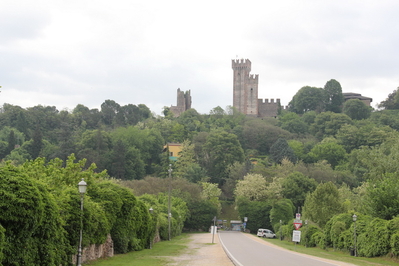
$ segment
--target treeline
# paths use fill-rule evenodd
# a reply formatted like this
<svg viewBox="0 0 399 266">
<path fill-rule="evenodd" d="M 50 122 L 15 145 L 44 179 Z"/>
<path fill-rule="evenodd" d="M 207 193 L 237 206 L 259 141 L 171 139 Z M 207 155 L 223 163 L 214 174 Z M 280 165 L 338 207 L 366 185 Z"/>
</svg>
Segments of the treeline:
<svg viewBox="0 0 399 266">
<path fill-rule="evenodd" d="M 399 110 L 394 109 L 398 100 L 395 90 L 380 106 L 382 110 L 374 110 L 359 100 L 350 100 L 343 103 L 342 90 L 338 81 L 330 80 L 324 88 L 304 87 L 294 96 L 289 109 L 280 112 L 277 118 L 250 118 L 238 112 L 232 107 L 212 109 L 209 114 L 200 114 L 194 109 L 188 110 L 178 117 L 173 117 L 168 107 L 164 108 L 163 116 L 155 116 L 143 105 L 122 106 L 110 100 L 105 101 L 99 110 L 92 110 L 80 105 L 70 112 L 65 110 L 60 112 L 54 107 L 39 106 L 25 109 L 5 103 L 0 114 L 0 151 L 3 155 L 4 167 L 19 167 L 40 160 L 46 167 L 52 159 L 57 161 L 60 168 L 67 167 L 68 156 L 74 153 L 79 162 L 86 162 L 80 167 L 83 172 L 89 169 L 95 174 L 101 175 L 105 183 L 111 177 L 120 181 L 116 184 L 129 188 L 143 201 L 148 197 L 164 197 L 170 183 L 175 201 L 183 201 L 188 211 L 181 215 L 177 209 L 173 217 L 183 217 L 175 224 L 188 230 L 206 230 L 214 216 L 223 217 L 219 199 L 235 202 L 240 217 L 248 217 L 247 228 L 253 232 L 260 228 L 272 228 L 277 232 L 285 228 L 291 229 L 295 212 L 299 210 L 312 228 L 307 234 L 318 246 L 327 247 L 333 242 L 332 235 L 343 239 L 353 225 L 333 225 L 335 232 L 331 235 L 330 220 L 337 216 L 357 214 L 360 224 L 379 219 L 386 221 L 375 225 L 393 229 L 391 222 L 399 213 L 399 197 L 397 193 L 398 176 Z M 171 142 L 181 142 L 183 148 L 176 162 L 170 161 L 165 145 Z M 55 171 L 44 183 L 55 187 L 61 182 Z M 353 244 L 348 237 L 345 243 L 333 246 L 346 249 Z M 391 244 L 385 250 L 396 255 Z M 371 256 L 365 250 L 361 252 L 359 245 L 359 255 Z M 168 177 L 169 164 L 172 169 L 172 181 Z M 79 180 L 75 178 L 68 186 L 76 184 Z M 359 228 L 359 237 L 362 232 L 372 234 Z M 163 204 L 163 215 L 168 214 Z M 94 162 L 97 168 L 89 168 Z M 162 200 L 153 198 L 154 203 Z"/>
</svg>

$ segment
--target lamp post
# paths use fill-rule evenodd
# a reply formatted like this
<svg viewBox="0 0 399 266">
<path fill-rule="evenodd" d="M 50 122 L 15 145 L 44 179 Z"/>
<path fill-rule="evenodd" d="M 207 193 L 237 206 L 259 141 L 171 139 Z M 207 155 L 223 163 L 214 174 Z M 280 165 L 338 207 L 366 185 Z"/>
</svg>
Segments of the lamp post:
<svg viewBox="0 0 399 266">
<path fill-rule="evenodd" d="M 152 244 L 153 240 L 150 235 L 150 249 L 152 249 Z M 152 217 L 153 213 L 153 209 L 152 206 L 149 210 L 149 211 Z"/>
<path fill-rule="evenodd" d="M 83 225 L 83 208 L 84 194 L 86 193 L 87 185 L 83 178 L 82 179 L 78 184 L 79 194 L 80 192 L 81 198 L 81 208 L 80 227 L 80 234 L 78 251 L 77 262 L 77 266 L 81 266 L 82 260 L 82 243 Z"/>
<path fill-rule="evenodd" d="M 308 228 L 307 224 L 308 226 L 308 222 L 309 221 L 305 220 L 305 247 L 307 247 L 307 242 L 308 236 L 307 235 Z"/>
<path fill-rule="evenodd" d="M 354 226 L 354 256 L 357 257 L 357 250 L 356 235 L 356 225 L 357 215 L 355 214 L 351 217 L 353 218 Z"/>
<path fill-rule="evenodd" d="M 169 177 L 169 181 L 168 198 L 168 239 L 170 242 L 171 238 L 171 175 L 172 171 L 171 164 L 169 164 L 169 170 L 168 168 Z"/>
<path fill-rule="evenodd" d="M 280 229 L 279 227 L 280 235 L 280 241 L 282 241 L 282 220 L 280 220 Z"/>
</svg>

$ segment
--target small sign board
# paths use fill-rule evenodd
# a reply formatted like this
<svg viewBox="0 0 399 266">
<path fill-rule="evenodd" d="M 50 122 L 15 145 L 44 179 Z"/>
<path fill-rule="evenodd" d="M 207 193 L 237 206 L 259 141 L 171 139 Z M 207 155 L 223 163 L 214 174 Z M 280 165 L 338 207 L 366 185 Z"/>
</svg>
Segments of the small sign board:
<svg viewBox="0 0 399 266">
<path fill-rule="evenodd" d="M 301 235 L 301 231 L 297 230 L 293 230 L 293 234 L 292 239 L 293 242 L 300 242 Z"/>
<path fill-rule="evenodd" d="M 293 223 L 296 230 L 298 230 L 302 225 L 302 223 L 294 223 L 296 222 Z"/>
<path fill-rule="evenodd" d="M 298 219 L 294 219 L 293 223 L 296 230 L 298 230 L 302 225 L 302 220 Z"/>
</svg>

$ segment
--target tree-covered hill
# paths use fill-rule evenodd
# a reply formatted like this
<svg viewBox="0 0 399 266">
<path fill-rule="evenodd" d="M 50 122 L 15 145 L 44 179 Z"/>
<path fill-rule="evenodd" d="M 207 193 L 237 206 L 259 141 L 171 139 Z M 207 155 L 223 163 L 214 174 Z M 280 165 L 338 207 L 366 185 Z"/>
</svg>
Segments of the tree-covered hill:
<svg viewBox="0 0 399 266">
<path fill-rule="evenodd" d="M 16 204 L 15 208 L 22 208 L 15 199 L 19 194 L 5 193 L 7 186 L 16 185 L 29 190 L 26 201 L 38 201 L 37 208 L 24 217 L 34 216 L 37 220 L 26 221 L 25 229 L 34 233 L 28 245 L 36 243 L 36 237 L 46 225 L 44 218 L 50 217 L 57 243 L 64 243 L 59 256 L 53 259 L 59 264 L 76 246 L 76 205 L 78 201 L 77 192 L 72 188 L 83 174 L 93 188 L 88 194 L 88 208 L 85 214 L 93 224 L 92 231 L 85 244 L 102 242 L 108 233 L 114 237 L 116 250 L 121 253 L 145 248 L 155 233 L 143 224 L 156 225 L 161 239 L 166 239 L 167 208 L 169 185 L 173 200 L 174 235 L 183 230 L 206 230 L 214 216 L 222 217 L 220 200 L 231 203 L 235 202 L 240 218 L 248 217 L 247 229 L 253 232 L 259 227 L 273 229 L 288 238 L 292 231 L 292 220 L 298 211 L 309 223 L 304 238 L 308 246 L 333 247 L 346 250 L 353 246 L 353 224 L 349 219 L 355 212 L 359 219 L 359 256 L 399 255 L 397 241 L 399 233 L 396 218 L 399 214 L 399 197 L 397 185 L 399 180 L 399 123 L 396 90 L 380 106 L 382 110 L 375 110 L 358 100 L 343 101 L 341 87 L 337 81 L 330 79 L 323 88 L 305 86 L 294 95 L 288 110 L 280 110 L 277 118 L 249 118 L 230 107 L 216 107 L 207 114 L 200 114 L 193 108 L 175 118 L 165 107 L 163 116 L 156 116 L 143 104 L 121 106 L 110 99 L 101 104 L 101 110 L 88 108 L 80 104 L 72 111 L 59 111 L 54 107 L 38 106 L 25 109 L 5 103 L 0 111 L 0 155 L 2 159 L 3 209 Z M 0 222 L 0 244 L 5 260 L 13 250 L 8 242 L 11 236 L 20 238 L 12 221 L 25 218 L 9 212 Z M 377 252 L 365 239 L 378 238 L 364 228 L 369 226 L 386 238 Z M 183 145 L 177 161 L 171 161 L 165 144 L 178 142 Z M 151 206 L 157 206 L 157 218 L 151 217 L 147 209 Z M 127 227 L 119 227 L 121 214 L 125 219 L 132 219 Z M 49 240 L 46 251 L 51 253 L 56 244 Z M 132 218 L 132 212 L 140 212 L 140 218 Z"/>
</svg>

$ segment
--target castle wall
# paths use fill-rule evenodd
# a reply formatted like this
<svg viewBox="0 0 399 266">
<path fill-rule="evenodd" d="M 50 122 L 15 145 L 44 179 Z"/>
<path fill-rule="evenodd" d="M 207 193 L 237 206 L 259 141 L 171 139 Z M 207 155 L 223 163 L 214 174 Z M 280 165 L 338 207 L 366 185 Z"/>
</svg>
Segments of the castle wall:
<svg viewBox="0 0 399 266">
<path fill-rule="evenodd" d="M 258 105 L 259 111 L 258 116 L 261 117 L 276 117 L 278 113 L 278 111 L 280 107 L 280 99 L 276 99 L 276 101 L 273 100 L 275 99 L 270 99 L 270 103 L 268 98 L 263 101 L 263 99 L 258 99 Z"/>
</svg>

